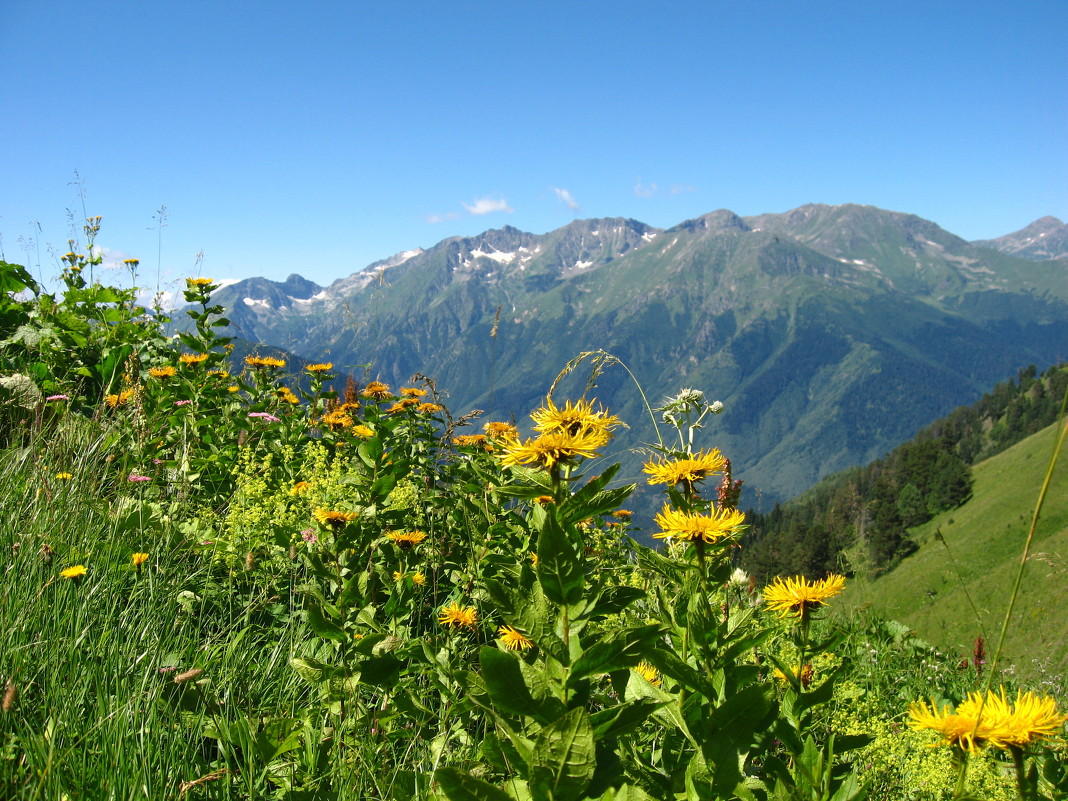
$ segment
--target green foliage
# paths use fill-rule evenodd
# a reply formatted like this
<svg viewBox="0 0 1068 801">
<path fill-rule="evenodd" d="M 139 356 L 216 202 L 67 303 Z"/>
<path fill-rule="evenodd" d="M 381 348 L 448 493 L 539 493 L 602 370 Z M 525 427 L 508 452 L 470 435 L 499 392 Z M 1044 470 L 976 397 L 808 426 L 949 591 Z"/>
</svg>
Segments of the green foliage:
<svg viewBox="0 0 1068 801">
<path fill-rule="evenodd" d="M 429 379 L 396 391 L 378 382 L 350 386 L 341 398 L 327 389 L 331 366 L 312 366 L 297 395 L 274 357 L 250 356 L 238 376 L 227 367 L 228 343 L 210 279 L 188 281 L 192 325 L 177 347 L 152 326 L 133 325 L 132 295 L 84 282 L 72 254 L 67 297 L 56 303 L 84 350 L 56 355 L 47 376 L 69 399 L 46 401 L 32 365 L 44 352 L 25 335 L 3 351 L 30 414 L 0 450 L 0 547 L 14 565 L 0 584 L 0 676 L 6 689 L 0 711 L 0 794 L 11 799 L 177 797 L 268 799 L 427 798 L 530 801 L 705 799 L 860 801 L 875 787 L 899 787 L 913 776 L 875 758 L 862 729 L 899 724 L 905 705 L 931 688 L 926 673 L 904 669 L 921 651 L 905 637 L 827 622 L 803 603 L 782 617 L 769 612 L 733 559 L 743 528 L 728 464 L 713 450 L 694 451 L 696 434 L 716 408 L 690 389 L 661 408 L 676 437 L 658 438 L 658 459 L 700 473 L 664 483 L 663 552 L 636 543 L 624 509 L 636 485 L 617 482 L 618 464 L 592 475 L 593 457 L 621 422 L 584 400 L 540 410 L 538 438 L 521 442 L 506 426 L 487 437 L 455 435 L 474 418 L 452 418 Z M 17 333 L 39 302 L 14 298 L 21 274 L 13 270 L 6 303 Z M 1050 751 L 1026 756 L 1049 784 L 1061 780 L 1061 757 Z M 887 678 L 868 674 L 871 653 L 901 660 L 892 694 Z M 619 361 L 602 353 L 590 382 Z M 947 697 L 971 685 L 963 680 L 939 688 Z M 887 515 L 901 514 L 898 499 L 887 493 Z M 880 708 L 857 706 L 872 695 L 887 699 Z"/>
</svg>

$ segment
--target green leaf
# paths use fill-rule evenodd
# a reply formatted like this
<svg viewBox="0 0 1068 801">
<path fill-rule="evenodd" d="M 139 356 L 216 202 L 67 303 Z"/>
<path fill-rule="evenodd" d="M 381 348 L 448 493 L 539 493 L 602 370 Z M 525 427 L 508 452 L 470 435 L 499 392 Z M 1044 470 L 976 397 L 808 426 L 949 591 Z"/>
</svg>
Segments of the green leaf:
<svg viewBox="0 0 1068 801">
<path fill-rule="evenodd" d="M 571 605 L 581 600 L 585 579 L 584 560 L 557 521 L 554 514 L 547 514 L 539 537 L 537 554 L 538 558 L 537 575 L 545 596 L 551 601 L 559 605 Z"/>
<path fill-rule="evenodd" d="M 597 741 L 618 737 L 631 731 L 639 726 L 654 712 L 666 705 L 666 701 L 659 702 L 639 700 L 635 700 L 630 702 L 616 705 L 591 714 L 591 724 L 594 730 L 594 736 Z"/>
<path fill-rule="evenodd" d="M 660 625 L 654 624 L 613 633 L 602 640 L 586 648 L 583 654 L 574 664 L 568 679 L 568 686 L 572 686 L 579 680 L 590 675 L 601 675 L 634 666 L 639 662 L 644 651 L 649 649 L 649 643 L 655 639 L 662 629 Z"/>
<path fill-rule="evenodd" d="M 596 619 L 618 614 L 636 601 L 646 597 L 646 591 L 635 587 L 621 585 L 606 587 L 591 604 L 584 614 L 587 619 Z"/>
<path fill-rule="evenodd" d="M 554 801 L 577 801 L 593 777 L 596 768 L 595 745 L 593 731 L 589 716 L 583 708 L 574 708 L 542 730 L 536 738 L 533 751 L 530 784 L 534 796 L 544 793 Z"/>
<path fill-rule="evenodd" d="M 551 719 L 545 704 L 534 698 L 521 669 L 518 658 L 491 646 L 482 646 L 479 653 L 479 660 L 486 689 L 494 705 L 503 712 L 534 718 L 543 723 L 548 723 Z"/>
<path fill-rule="evenodd" d="M 504 791 L 455 768 L 439 768 L 434 773 L 435 779 L 445 794 L 449 801 L 513 801 Z"/>
<path fill-rule="evenodd" d="M 391 687 L 396 684 L 404 663 L 393 655 L 388 654 L 383 656 L 375 657 L 365 660 L 357 666 L 360 673 L 360 681 L 365 684 L 380 687 Z"/>
<path fill-rule="evenodd" d="M 325 618 L 319 606 L 315 605 L 311 605 L 308 609 L 308 622 L 311 629 L 316 635 L 325 639 L 333 640 L 341 642 L 345 642 L 350 639 L 342 627 Z"/>
<path fill-rule="evenodd" d="M 771 697 L 775 689 L 769 685 L 752 685 L 731 696 L 720 706 L 714 710 L 708 722 L 703 749 L 706 760 L 715 765 L 713 786 L 720 794 L 729 794 L 742 779 L 739 767 L 739 756 L 747 754 L 754 740 L 754 733 L 766 728 L 775 713 L 775 704 Z"/>
<path fill-rule="evenodd" d="M 290 664 L 296 671 L 300 677 L 311 684 L 316 685 L 328 680 L 335 669 L 331 666 L 318 660 L 306 657 L 295 657 L 290 660 Z"/>
</svg>

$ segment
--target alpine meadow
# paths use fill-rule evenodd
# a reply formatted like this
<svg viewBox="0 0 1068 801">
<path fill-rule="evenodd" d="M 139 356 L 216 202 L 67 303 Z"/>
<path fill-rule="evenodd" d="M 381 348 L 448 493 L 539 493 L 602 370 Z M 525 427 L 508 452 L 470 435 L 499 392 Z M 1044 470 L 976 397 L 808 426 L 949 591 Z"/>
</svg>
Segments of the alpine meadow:
<svg viewBox="0 0 1068 801">
<path fill-rule="evenodd" d="M 0 637 L 0 797 L 7 799 L 197 799 L 517 801 L 816 801 L 1068 799 L 1067 692 L 1063 622 L 1066 527 L 1064 449 L 1068 395 L 1068 226 L 1048 217 L 1003 238 L 970 243 L 917 216 L 860 205 L 813 206 L 744 218 L 722 209 L 662 230 L 625 218 L 580 220 L 541 235 L 506 227 L 407 251 L 334 281 L 184 278 L 180 307 L 144 303 L 139 259 L 124 260 L 130 281 L 110 281 L 97 243 L 105 218 L 87 217 L 69 242 L 55 290 L 37 281 L 23 265 L 0 261 Z"/>
</svg>

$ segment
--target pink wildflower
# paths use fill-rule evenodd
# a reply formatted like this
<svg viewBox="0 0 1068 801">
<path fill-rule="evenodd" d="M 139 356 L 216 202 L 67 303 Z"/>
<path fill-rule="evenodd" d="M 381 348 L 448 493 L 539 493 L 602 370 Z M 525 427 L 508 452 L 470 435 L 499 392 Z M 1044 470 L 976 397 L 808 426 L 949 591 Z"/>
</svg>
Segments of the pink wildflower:
<svg viewBox="0 0 1068 801">
<path fill-rule="evenodd" d="M 174 402 L 175 407 L 185 406 L 191 404 L 191 400 L 188 399 L 184 400 L 179 400 Z"/>
<path fill-rule="evenodd" d="M 46 397 L 46 401 L 70 400 L 69 396 L 65 394 L 56 394 L 58 395 L 53 395 Z"/>
<path fill-rule="evenodd" d="M 151 477 L 140 475 L 135 472 L 131 472 L 127 479 L 129 482 L 136 483 L 151 481 Z"/>
<path fill-rule="evenodd" d="M 256 418 L 265 420 L 267 422 L 280 422 L 279 418 L 267 412 L 252 412 L 248 414 L 248 418 Z"/>
</svg>

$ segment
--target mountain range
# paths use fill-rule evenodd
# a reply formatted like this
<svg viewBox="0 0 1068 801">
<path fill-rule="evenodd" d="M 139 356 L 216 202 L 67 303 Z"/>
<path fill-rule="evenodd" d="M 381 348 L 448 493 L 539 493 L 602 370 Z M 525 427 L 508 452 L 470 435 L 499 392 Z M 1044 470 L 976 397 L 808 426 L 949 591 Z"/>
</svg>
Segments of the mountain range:
<svg viewBox="0 0 1068 801">
<path fill-rule="evenodd" d="M 792 496 L 829 473 L 876 458 L 940 415 L 973 400 L 1026 364 L 1044 367 L 1068 356 L 1068 226 L 1049 216 L 1002 238 L 971 243 L 918 216 L 859 205 L 806 205 L 789 212 L 743 217 L 722 209 L 663 230 L 624 218 L 580 220 L 541 235 L 506 227 L 404 252 L 322 287 L 295 274 L 282 283 L 254 277 L 225 287 L 217 292 L 237 336 L 314 361 L 332 360 L 339 370 L 398 383 L 418 372 L 433 377 L 457 414 L 479 407 L 489 419 L 526 420 L 563 366 L 581 351 L 604 349 L 625 362 L 653 404 L 687 386 L 703 390 L 727 408 L 705 436 L 729 455 L 749 491 L 742 503 L 763 507 Z M 631 480 L 640 480 L 640 456 L 625 451 L 655 440 L 648 413 L 627 373 L 616 368 L 600 376 L 595 396 L 633 426 L 615 440 Z M 579 382 L 559 389 L 557 398 L 583 392 Z"/>
</svg>

